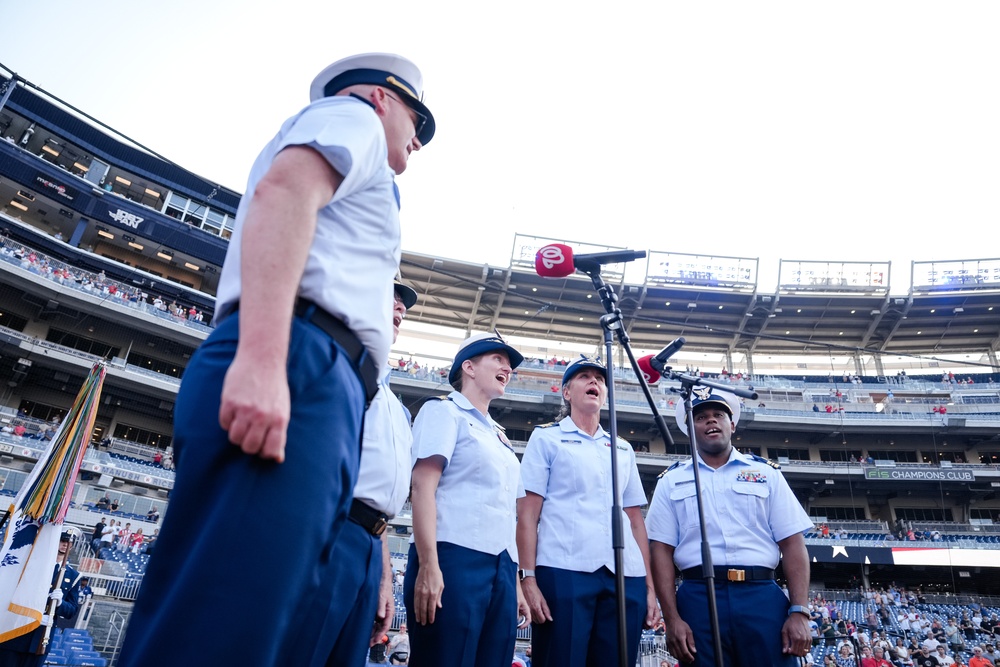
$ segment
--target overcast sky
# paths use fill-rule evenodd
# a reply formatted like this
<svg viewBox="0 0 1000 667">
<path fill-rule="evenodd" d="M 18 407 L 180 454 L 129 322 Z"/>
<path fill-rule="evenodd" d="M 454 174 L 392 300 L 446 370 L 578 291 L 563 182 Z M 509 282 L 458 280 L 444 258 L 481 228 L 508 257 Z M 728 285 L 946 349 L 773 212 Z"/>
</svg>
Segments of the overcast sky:
<svg viewBox="0 0 1000 667">
<path fill-rule="evenodd" d="M 308 84 L 318 71 L 337 58 L 363 51 L 395 51 L 412 59 L 424 70 L 425 100 L 437 118 L 438 133 L 400 178 L 405 250 L 507 266 L 516 233 L 649 250 L 761 258 L 759 283 L 766 292 L 777 285 L 778 259 L 892 261 L 893 292 L 908 290 L 911 261 L 998 257 L 996 226 L 1000 169 L 1000 39 L 1000 2 L 623 2 L 356 2 L 179 0 L 163 3 L 111 0 L 31 2 L 0 0 L 5 29 L 0 46 L 0 61 L 18 74 L 190 170 L 242 193 L 252 159 L 285 119 L 308 102 Z"/>
</svg>

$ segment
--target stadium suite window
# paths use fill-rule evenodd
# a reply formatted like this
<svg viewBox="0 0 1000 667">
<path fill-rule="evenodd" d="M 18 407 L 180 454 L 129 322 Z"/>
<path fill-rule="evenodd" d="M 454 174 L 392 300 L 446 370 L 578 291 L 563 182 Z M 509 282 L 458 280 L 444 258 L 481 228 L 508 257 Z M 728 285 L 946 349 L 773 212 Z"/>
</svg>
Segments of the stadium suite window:
<svg viewBox="0 0 1000 667">
<path fill-rule="evenodd" d="M 185 210 L 186 210 L 189 200 L 174 193 L 170 193 L 170 194 L 163 212 L 167 215 L 178 220 L 183 220 Z"/>
<path fill-rule="evenodd" d="M 820 449 L 820 460 L 826 462 L 842 462 L 857 461 L 861 456 L 862 452 L 859 450 L 852 450 L 838 449 L 834 450 Z"/>
<path fill-rule="evenodd" d="M 192 201 L 190 202 L 186 213 L 184 217 L 184 221 L 189 224 L 196 227 L 201 227 L 205 219 L 207 207 Z"/>
<path fill-rule="evenodd" d="M 117 423 L 113 436 L 115 438 L 129 441 L 134 443 L 152 446 L 162 449 L 169 447 L 172 441 L 171 436 L 153 431 L 121 423 Z"/>
<path fill-rule="evenodd" d="M 895 516 L 897 520 L 913 521 L 923 521 L 946 522 L 955 520 L 950 510 L 942 508 L 914 508 L 896 507 L 894 510 Z"/>
<path fill-rule="evenodd" d="M 884 460 L 890 460 L 902 463 L 916 463 L 917 459 L 916 452 L 912 451 L 878 450 L 869 450 L 869 454 L 875 461 Z"/>
<path fill-rule="evenodd" d="M 66 409 L 32 401 L 24 400 L 19 404 L 18 411 L 32 418 L 46 421 L 50 421 L 54 419 L 60 419 L 65 415 Z"/>
<path fill-rule="evenodd" d="M 768 447 L 768 457 L 772 459 L 776 460 L 780 457 L 786 457 L 790 460 L 806 461 L 810 460 L 809 449 L 800 449 L 778 448 Z"/>
<path fill-rule="evenodd" d="M 220 212 L 212 209 L 208 209 L 206 220 L 202 228 L 216 235 L 219 235 L 223 228 L 225 216 Z"/>
<path fill-rule="evenodd" d="M 828 521 L 863 521 L 867 519 L 864 508 L 835 506 L 811 506 L 809 512 L 810 517 L 817 518 L 824 518 Z"/>
<path fill-rule="evenodd" d="M 50 328 L 46 334 L 47 341 L 83 352 L 106 358 L 110 358 L 117 357 L 120 351 L 120 347 L 115 347 L 102 342 L 65 331 L 53 328 Z"/>
<path fill-rule="evenodd" d="M 976 509 L 970 509 L 970 519 L 975 521 L 995 523 L 1000 522 L 1000 510 L 984 508 L 980 508 Z"/>
</svg>

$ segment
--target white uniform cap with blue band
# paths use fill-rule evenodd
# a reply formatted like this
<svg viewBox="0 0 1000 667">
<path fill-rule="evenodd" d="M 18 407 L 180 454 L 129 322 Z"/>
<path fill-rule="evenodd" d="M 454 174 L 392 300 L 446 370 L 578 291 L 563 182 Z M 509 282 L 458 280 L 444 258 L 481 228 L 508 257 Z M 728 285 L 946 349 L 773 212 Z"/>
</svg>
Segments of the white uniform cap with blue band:
<svg viewBox="0 0 1000 667">
<path fill-rule="evenodd" d="M 315 77 L 310 87 L 310 102 L 333 95 L 350 86 L 362 84 L 376 85 L 391 89 L 399 95 L 401 100 L 425 119 L 416 137 L 422 145 L 428 144 L 434 135 L 436 127 L 433 115 L 423 102 L 423 87 L 422 74 L 415 64 L 402 56 L 386 53 L 368 53 L 351 56 L 337 61 L 327 67 Z"/>
<path fill-rule="evenodd" d="M 718 404 L 730 414 L 732 423 L 736 425 L 739 420 L 741 412 L 741 404 L 734 394 L 709 387 L 694 387 L 692 395 L 692 413 L 696 413 L 699 406 L 707 404 Z M 683 433 L 687 435 L 686 415 L 684 401 L 678 400 L 675 412 L 676 423 Z"/>
</svg>

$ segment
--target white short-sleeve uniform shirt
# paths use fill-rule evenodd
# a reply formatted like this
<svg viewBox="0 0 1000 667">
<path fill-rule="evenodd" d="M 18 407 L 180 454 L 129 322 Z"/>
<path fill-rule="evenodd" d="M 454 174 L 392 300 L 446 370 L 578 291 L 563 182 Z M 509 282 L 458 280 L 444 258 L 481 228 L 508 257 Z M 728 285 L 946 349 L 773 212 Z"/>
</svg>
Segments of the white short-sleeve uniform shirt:
<svg viewBox="0 0 1000 667">
<path fill-rule="evenodd" d="M 712 559 L 714 566 L 743 566 L 776 567 L 781 556 L 777 543 L 793 534 L 813 529 L 813 524 L 779 471 L 763 458 L 742 454 L 733 448 L 727 462 L 715 470 L 699 459 L 703 506 Z M 701 541 L 692 462 L 688 460 L 668 469 L 659 479 L 645 520 L 649 538 L 675 547 L 674 559 L 681 570 L 701 565 Z"/>
<path fill-rule="evenodd" d="M 392 302 L 393 282 L 401 255 L 398 194 L 394 182 L 394 175 L 387 161 L 387 149 L 383 126 L 372 108 L 362 101 L 348 96 L 334 96 L 317 100 L 286 121 L 277 134 L 261 152 L 252 167 L 245 194 L 238 209 L 233 234 L 221 274 L 217 298 L 218 312 L 226 312 L 241 296 L 241 247 L 244 221 L 257 186 L 280 151 L 288 146 L 308 146 L 319 152 L 344 179 L 329 203 L 319 211 L 317 226 L 297 295 L 312 301 L 344 322 L 364 344 L 378 367 L 387 364 L 392 340 L 391 312 L 387 305 Z"/>
<path fill-rule="evenodd" d="M 355 499 L 392 517 L 399 512 L 409 494 L 412 436 L 409 413 L 388 386 L 391 369 L 385 368 L 379 388 L 365 415 L 359 471 L 354 495 Z"/>
<path fill-rule="evenodd" d="M 580 430 L 569 416 L 557 423 L 534 428 L 522 458 L 521 475 L 525 490 L 542 496 L 544 500 L 539 520 L 536 565 L 592 573 L 604 566 L 615 572 L 611 526 L 612 490 L 610 434 L 600 427 L 593 437 Z M 624 575 L 642 577 L 646 574 L 641 552 L 632 532 L 623 508 L 642 506 L 646 504 L 633 449 L 627 442 L 619 438 L 616 449 L 617 456 L 619 501 L 621 505 L 625 549 L 623 553 Z"/>
<path fill-rule="evenodd" d="M 437 540 L 494 555 L 507 550 L 514 563 L 518 561 L 515 539 L 516 521 L 516 499 L 524 495 L 517 458 L 500 425 L 491 418 L 478 411 L 461 393 L 453 392 L 443 399 L 428 401 L 420 410 L 414 423 L 412 457 L 413 463 L 432 456 L 443 456 L 445 464 L 435 495 L 437 515 Z"/>
</svg>

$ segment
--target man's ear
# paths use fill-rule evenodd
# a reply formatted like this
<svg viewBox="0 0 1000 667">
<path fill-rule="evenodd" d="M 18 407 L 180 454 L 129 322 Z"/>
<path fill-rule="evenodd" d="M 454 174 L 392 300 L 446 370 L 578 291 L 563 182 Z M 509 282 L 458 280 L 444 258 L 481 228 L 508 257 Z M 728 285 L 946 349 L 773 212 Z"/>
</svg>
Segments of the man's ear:
<svg viewBox="0 0 1000 667">
<path fill-rule="evenodd" d="M 377 86 L 373 86 L 369 97 L 371 102 L 375 107 L 376 113 L 381 116 L 386 115 L 388 109 L 387 104 L 387 96 L 386 91 L 382 88 Z"/>
</svg>

